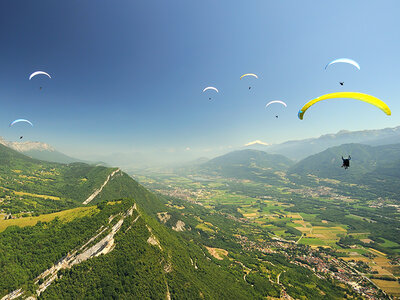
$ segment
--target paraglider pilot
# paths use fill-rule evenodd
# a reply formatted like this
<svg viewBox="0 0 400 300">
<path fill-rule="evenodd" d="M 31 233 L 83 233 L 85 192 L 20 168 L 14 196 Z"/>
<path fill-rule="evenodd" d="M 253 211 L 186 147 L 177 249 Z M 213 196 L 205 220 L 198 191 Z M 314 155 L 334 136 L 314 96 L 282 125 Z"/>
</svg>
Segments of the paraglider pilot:
<svg viewBox="0 0 400 300">
<path fill-rule="evenodd" d="M 342 158 L 343 163 L 341 167 L 344 167 L 345 169 L 349 168 L 350 164 L 351 156 L 350 158 L 350 154 L 347 159 L 343 158 L 343 155 Z"/>
</svg>

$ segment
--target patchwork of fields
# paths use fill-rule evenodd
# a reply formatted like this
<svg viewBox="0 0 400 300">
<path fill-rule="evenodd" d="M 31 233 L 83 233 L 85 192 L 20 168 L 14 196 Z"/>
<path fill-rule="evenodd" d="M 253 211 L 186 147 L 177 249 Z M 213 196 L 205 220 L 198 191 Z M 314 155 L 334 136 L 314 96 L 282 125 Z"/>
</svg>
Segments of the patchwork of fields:
<svg viewBox="0 0 400 300">
<path fill-rule="evenodd" d="M 146 186 L 163 194 L 197 203 L 208 209 L 229 214 L 264 231 L 258 231 L 250 228 L 245 232 L 240 228 L 241 234 L 255 234 L 260 241 L 265 240 L 265 230 L 273 237 L 314 248 L 322 247 L 331 249 L 336 252 L 339 257 L 357 269 L 362 262 L 367 276 L 384 276 L 394 279 L 395 281 L 372 279 L 375 284 L 388 293 L 396 297 L 400 292 L 400 287 L 397 279 L 400 274 L 400 267 L 393 265 L 388 253 L 400 252 L 400 244 L 388 238 L 378 238 L 371 236 L 372 230 L 368 230 L 368 226 L 352 226 L 352 219 L 358 224 L 375 224 L 371 217 L 359 213 L 351 213 L 338 208 L 342 202 L 349 208 L 368 210 L 368 202 L 358 199 L 348 200 L 348 197 L 342 197 L 334 189 L 318 187 L 314 192 L 308 188 L 305 200 L 302 186 L 295 189 L 272 186 L 268 184 L 256 183 L 249 180 L 240 180 L 221 178 L 205 178 L 196 181 L 196 176 L 186 178 L 174 175 L 169 176 L 165 174 L 161 177 L 140 176 L 139 180 Z M 196 228 L 212 234 L 216 229 L 212 225 L 201 222 Z M 335 213 L 339 214 L 340 218 L 329 216 L 333 208 Z M 350 244 L 343 244 L 342 240 L 351 239 Z M 345 223 L 341 220 L 351 220 Z M 212 254 L 217 255 L 216 249 Z"/>
</svg>

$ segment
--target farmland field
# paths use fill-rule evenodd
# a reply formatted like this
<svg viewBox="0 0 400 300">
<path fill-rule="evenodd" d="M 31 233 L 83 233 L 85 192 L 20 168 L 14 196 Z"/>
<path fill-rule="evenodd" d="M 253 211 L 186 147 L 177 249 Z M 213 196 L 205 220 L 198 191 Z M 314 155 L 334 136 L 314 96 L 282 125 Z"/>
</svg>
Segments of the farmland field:
<svg viewBox="0 0 400 300">
<path fill-rule="evenodd" d="M 57 218 L 64 222 L 69 222 L 76 218 L 78 218 L 95 214 L 98 210 L 94 205 L 89 207 L 80 207 L 49 214 L 45 214 L 37 216 L 32 217 L 26 217 L 4 220 L 6 219 L 0 219 L 0 232 L 6 229 L 11 226 L 25 227 L 26 226 L 34 226 L 38 221 L 45 222 L 49 222 Z"/>
</svg>

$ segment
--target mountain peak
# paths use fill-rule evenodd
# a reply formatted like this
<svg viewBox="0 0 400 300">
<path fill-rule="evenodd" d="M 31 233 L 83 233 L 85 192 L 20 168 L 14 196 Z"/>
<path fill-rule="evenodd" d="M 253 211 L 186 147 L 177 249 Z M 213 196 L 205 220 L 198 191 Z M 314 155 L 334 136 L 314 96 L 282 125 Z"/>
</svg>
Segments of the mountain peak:
<svg viewBox="0 0 400 300">
<path fill-rule="evenodd" d="M 26 141 L 22 142 L 16 142 L 6 141 L 4 138 L 0 137 L 0 144 L 2 144 L 19 152 L 24 152 L 33 150 L 40 151 L 55 151 L 55 149 L 49 145 L 45 143 L 39 142 Z"/>
<path fill-rule="evenodd" d="M 39 142 L 35 142 L 28 141 L 24 142 L 8 142 L 8 146 L 11 148 L 20 152 L 33 151 L 31 150 L 42 151 L 51 151 L 51 152 L 55 151 L 55 149 L 49 145 L 45 143 Z"/>
<path fill-rule="evenodd" d="M 260 141 L 261 140 L 256 140 L 252 142 L 250 142 L 244 145 L 244 146 L 248 147 L 246 146 L 259 145 L 263 145 L 265 146 L 270 145 L 268 143 Z"/>
</svg>

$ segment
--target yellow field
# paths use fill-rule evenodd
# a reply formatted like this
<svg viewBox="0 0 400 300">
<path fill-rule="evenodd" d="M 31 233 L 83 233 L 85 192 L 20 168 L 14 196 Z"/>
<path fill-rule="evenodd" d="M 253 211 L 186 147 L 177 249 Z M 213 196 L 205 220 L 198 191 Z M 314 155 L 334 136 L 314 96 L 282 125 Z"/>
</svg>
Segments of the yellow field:
<svg viewBox="0 0 400 300">
<path fill-rule="evenodd" d="M 373 267 L 373 271 L 374 270 L 378 271 L 378 274 L 381 275 L 392 275 L 392 273 L 388 270 L 390 270 L 392 266 L 389 262 L 389 260 L 385 257 L 375 257 L 373 260 L 373 262 L 377 265 Z M 373 250 L 375 249 L 371 249 L 369 250 Z"/>
<path fill-rule="evenodd" d="M 205 246 L 209 252 L 212 256 L 219 260 L 223 260 L 225 258 L 223 257 L 228 255 L 228 251 L 223 249 L 217 248 L 213 248 Z"/>
<path fill-rule="evenodd" d="M 47 222 L 54 220 L 57 217 L 59 217 L 61 221 L 66 222 L 72 221 L 74 219 L 79 217 L 83 217 L 88 215 L 92 215 L 98 212 L 97 206 L 91 206 L 89 207 L 80 207 L 72 209 L 54 213 L 41 215 L 39 216 L 5 220 L 4 219 L 0 220 L 0 232 L 4 231 L 7 227 L 12 226 L 17 226 L 21 227 L 30 226 L 34 226 L 38 221 Z"/>
<path fill-rule="evenodd" d="M 345 261 L 352 261 L 350 260 L 362 261 L 369 264 L 371 263 L 371 260 L 369 258 L 362 256 L 361 257 L 359 253 L 357 253 L 357 255 L 346 257 L 342 257 L 340 258 L 344 260 Z"/>
<path fill-rule="evenodd" d="M 122 203 L 122 201 L 111 201 L 107 202 L 107 205 L 113 205 Z"/>
<path fill-rule="evenodd" d="M 365 239 L 361 239 L 359 240 L 363 242 L 364 243 L 368 243 L 366 244 L 371 243 L 374 241 L 372 240 L 367 238 Z"/>
<path fill-rule="evenodd" d="M 347 232 L 344 228 L 340 227 L 323 227 L 315 226 L 317 227 L 313 227 L 312 233 L 308 236 L 310 237 L 314 237 L 326 240 L 339 240 L 338 236 L 337 235 L 342 233 L 343 235 Z"/>
<path fill-rule="evenodd" d="M 23 192 L 21 192 L 13 191 L 14 194 L 19 196 L 23 196 L 24 195 L 34 197 L 46 199 L 56 200 L 60 200 L 60 198 L 59 197 L 44 195 L 34 194 Z"/>
<path fill-rule="evenodd" d="M 242 215 L 246 218 L 253 218 L 257 217 L 257 213 L 245 213 Z"/>
<path fill-rule="evenodd" d="M 201 224 L 199 224 L 195 227 L 198 229 L 200 229 L 206 232 L 212 233 L 216 232 L 205 224 L 203 223 Z"/>
<path fill-rule="evenodd" d="M 300 215 L 296 213 L 294 214 L 286 214 L 287 219 L 288 218 L 297 219 L 302 219 L 301 215 Z"/>
<path fill-rule="evenodd" d="M 400 295 L 400 283 L 397 281 L 388 281 L 384 280 L 372 279 L 373 282 L 377 285 L 383 290 L 389 294 L 394 295 L 392 296 L 399 297 Z"/>
<path fill-rule="evenodd" d="M 383 256 L 386 256 L 386 254 L 375 249 L 370 248 L 369 250 L 373 251 L 375 255 L 376 254 Z"/>
</svg>

